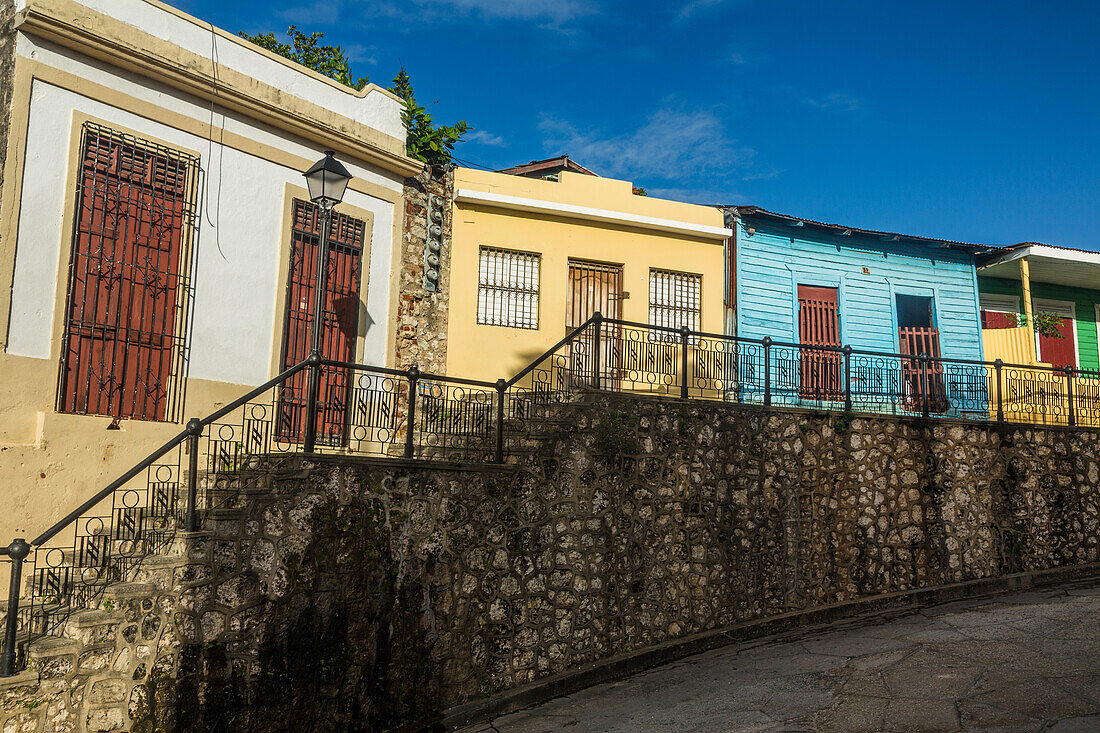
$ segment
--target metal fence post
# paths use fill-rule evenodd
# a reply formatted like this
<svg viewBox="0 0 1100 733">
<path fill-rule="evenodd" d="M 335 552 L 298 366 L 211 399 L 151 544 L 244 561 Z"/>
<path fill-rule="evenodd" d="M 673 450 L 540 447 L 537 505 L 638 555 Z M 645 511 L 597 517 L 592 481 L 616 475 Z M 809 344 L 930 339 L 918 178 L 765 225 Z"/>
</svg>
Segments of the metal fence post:
<svg viewBox="0 0 1100 733">
<path fill-rule="evenodd" d="M 997 422 L 1004 422 L 1003 401 L 1003 374 L 1002 376 L 1003 362 L 1001 359 L 996 359 L 994 363 L 997 387 Z"/>
<path fill-rule="evenodd" d="M 849 413 L 852 409 L 851 386 L 851 355 L 853 350 L 850 345 L 846 345 L 841 349 L 844 359 L 844 372 L 843 376 L 844 382 L 844 410 Z"/>
<path fill-rule="evenodd" d="M 771 386 L 771 349 L 772 339 L 766 335 L 762 340 L 762 344 L 764 348 L 764 405 L 769 407 L 772 403 Z"/>
<path fill-rule="evenodd" d="M 319 398 L 321 359 L 319 352 L 315 351 L 308 357 L 310 372 L 306 408 L 304 442 L 304 451 L 309 454 L 315 451 L 317 412 Z"/>
<path fill-rule="evenodd" d="M 930 417 L 930 397 L 929 393 L 930 387 L 929 371 L 930 358 L 927 354 L 923 353 L 918 356 L 919 374 L 918 383 L 920 387 L 922 395 L 922 417 Z"/>
<path fill-rule="evenodd" d="M 189 435 L 188 439 L 189 455 L 189 467 L 187 491 L 187 501 L 185 525 L 185 532 L 197 532 L 197 488 L 198 458 L 200 439 L 202 432 L 202 422 L 197 418 L 193 418 L 185 425 Z"/>
<path fill-rule="evenodd" d="M 1068 408 L 1068 425 L 1072 427 L 1076 425 L 1076 420 L 1073 389 L 1073 382 L 1075 371 L 1074 367 L 1066 367 L 1065 371 L 1066 377 L 1066 389 Z"/>
<path fill-rule="evenodd" d="M 593 388 L 599 390 L 601 386 L 601 370 L 600 366 L 601 350 L 601 326 L 603 319 L 601 312 L 597 312 L 592 315 L 594 326 L 593 351 Z"/>
<path fill-rule="evenodd" d="M 495 455 L 494 459 L 495 463 L 500 464 L 504 463 L 504 422 L 505 412 L 504 405 L 507 387 L 507 382 L 502 378 L 496 381 L 497 397 L 496 426 L 495 437 Z"/>
<path fill-rule="evenodd" d="M 405 457 L 410 459 L 414 457 L 414 430 L 416 411 L 416 401 L 417 383 L 419 379 L 419 368 L 415 365 L 410 367 L 407 374 L 409 389 L 405 444 Z"/>
<path fill-rule="evenodd" d="M 681 398 L 687 399 L 689 395 L 688 376 L 689 363 L 688 352 L 688 345 L 690 330 L 686 325 L 681 327 L 680 332 L 681 340 Z"/>
<path fill-rule="evenodd" d="M 31 548 L 24 538 L 15 538 L 6 550 L 11 562 L 11 573 L 3 652 L 0 661 L 0 677 L 9 677 L 15 675 L 17 657 L 16 652 L 19 604 L 21 589 L 23 561 L 29 554 Z"/>
</svg>

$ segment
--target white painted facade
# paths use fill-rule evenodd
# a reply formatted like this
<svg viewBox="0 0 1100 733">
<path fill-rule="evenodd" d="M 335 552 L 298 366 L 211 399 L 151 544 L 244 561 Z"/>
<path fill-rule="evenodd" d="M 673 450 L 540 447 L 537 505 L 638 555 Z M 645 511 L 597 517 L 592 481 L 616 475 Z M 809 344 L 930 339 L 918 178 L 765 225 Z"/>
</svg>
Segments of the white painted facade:
<svg viewBox="0 0 1100 733">
<path fill-rule="evenodd" d="M 302 172 L 218 142 L 224 131 L 311 161 L 321 157 L 323 147 L 279 131 L 263 120 L 251 119 L 154 81 L 43 40 L 19 34 L 17 56 L 38 62 L 211 126 L 211 135 L 202 137 L 89 96 L 36 79 L 32 81 L 6 348 L 8 354 L 46 360 L 56 353 L 54 324 L 60 289 L 67 288 L 65 253 L 73 232 L 64 229 L 66 196 L 76 179 L 71 168 L 74 120 L 88 115 L 105 125 L 199 154 L 203 176 L 199 194 L 199 220 L 196 234 L 188 378 L 253 385 L 267 381 L 281 346 L 273 336 L 281 331 L 283 314 L 276 306 L 287 284 L 279 279 L 285 247 L 284 200 L 287 185 L 304 186 Z M 403 140 L 399 102 L 377 89 L 361 97 L 285 65 L 146 0 L 80 0 L 87 7 L 118 18 L 160 38 L 233 67 L 271 85 Z M 349 189 L 344 203 L 373 213 L 369 263 L 363 262 L 367 309 L 360 317 L 360 352 L 365 363 L 386 365 L 388 346 L 392 342 L 389 285 L 395 252 L 394 231 L 403 211 L 396 202 Z M 357 160 L 340 157 L 355 178 L 401 195 L 403 176 Z"/>
</svg>

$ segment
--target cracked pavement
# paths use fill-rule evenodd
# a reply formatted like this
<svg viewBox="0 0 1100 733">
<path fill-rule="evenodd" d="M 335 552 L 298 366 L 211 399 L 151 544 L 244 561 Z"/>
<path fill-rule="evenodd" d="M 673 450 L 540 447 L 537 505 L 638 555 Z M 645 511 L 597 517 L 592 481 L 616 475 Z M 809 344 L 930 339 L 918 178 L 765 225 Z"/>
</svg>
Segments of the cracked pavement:
<svg viewBox="0 0 1100 733">
<path fill-rule="evenodd" d="M 553 731 L 834 731 L 1056 731 L 1060 733 L 1100 731 L 1100 579 L 1087 582 L 932 607 L 913 613 L 861 619 L 725 647 L 618 681 L 600 685 L 465 729 L 469 733 L 541 733 Z"/>
</svg>

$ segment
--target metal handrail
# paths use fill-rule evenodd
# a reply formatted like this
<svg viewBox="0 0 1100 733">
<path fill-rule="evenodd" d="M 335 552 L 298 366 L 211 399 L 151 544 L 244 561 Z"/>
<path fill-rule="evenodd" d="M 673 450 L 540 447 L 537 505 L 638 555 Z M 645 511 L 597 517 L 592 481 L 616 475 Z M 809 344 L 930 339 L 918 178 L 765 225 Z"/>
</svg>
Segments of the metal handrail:
<svg viewBox="0 0 1100 733">
<path fill-rule="evenodd" d="M 311 364 L 311 359 L 306 359 L 205 417 L 190 419 L 185 428 L 123 474 L 29 542 L 17 537 L 8 547 L 0 548 L 0 556 L 11 558 L 11 573 L 3 649 L 0 655 L 0 678 L 15 674 L 19 603 L 23 562 L 34 549 L 42 546 L 135 477 L 152 466 L 155 462 L 188 440 L 192 440 L 191 470 L 188 476 L 187 528 L 192 531 L 195 527 L 197 473 L 196 468 L 198 441 L 203 429 L 268 390 L 282 383 Z"/>
<path fill-rule="evenodd" d="M 599 313 L 596 313 L 541 355 L 534 360 L 526 367 L 510 379 L 504 381 L 507 387 L 513 386 L 521 379 L 535 369 L 538 365 L 551 356 L 560 348 L 573 340 L 593 323 L 597 323 L 603 320 Z"/>
<path fill-rule="evenodd" d="M 507 392 L 551 357 L 594 327 L 596 331 L 592 356 L 592 384 L 598 391 L 604 366 L 600 358 L 600 330 L 605 324 L 676 335 L 680 346 L 680 396 L 689 397 L 688 339 L 705 339 L 757 346 L 762 349 L 764 406 L 772 405 L 773 350 L 791 348 L 806 352 L 832 353 L 843 357 L 843 386 L 836 389 L 837 398 L 843 395 L 845 411 L 852 407 L 852 392 L 852 356 L 868 356 L 917 362 L 922 415 L 929 417 L 932 397 L 928 370 L 931 364 L 955 364 L 993 368 L 997 382 L 997 422 L 1004 422 L 1003 389 L 1003 369 L 1022 369 L 1066 376 L 1069 426 L 1075 425 L 1072 376 L 1100 373 L 1077 369 L 951 358 L 869 351 L 846 346 L 816 346 L 774 341 L 768 337 L 755 339 L 603 317 L 598 311 L 510 378 L 493 382 L 422 372 L 415 365 L 406 370 L 324 359 L 316 353 L 205 417 L 191 419 L 181 431 L 29 543 L 18 537 L 7 547 L 0 547 L 0 557 L 7 557 L 13 566 L 0 677 L 13 675 L 22 562 L 33 549 L 41 547 L 171 451 L 190 441 L 186 530 L 196 530 L 197 480 L 199 440 L 206 428 L 307 368 L 312 373 L 307 411 L 318 408 L 317 395 L 322 367 L 369 372 L 407 380 L 405 439 L 405 458 L 415 457 L 414 437 L 418 397 L 416 386 L 422 381 L 471 386 L 496 391 L 494 462 L 504 463 L 504 405 Z M 316 412 L 306 418 L 304 453 L 315 453 Z"/>
</svg>

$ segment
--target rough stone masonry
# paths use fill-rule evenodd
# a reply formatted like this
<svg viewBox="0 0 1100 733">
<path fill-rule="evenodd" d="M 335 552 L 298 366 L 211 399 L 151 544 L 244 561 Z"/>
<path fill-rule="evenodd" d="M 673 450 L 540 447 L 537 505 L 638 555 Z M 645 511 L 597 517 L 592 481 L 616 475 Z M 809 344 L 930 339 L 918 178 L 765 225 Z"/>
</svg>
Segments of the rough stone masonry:
<svg viewBox="0 0 1100 733">
<path fill-rule="evenodd" d="M 54 692 L 44 696 L 32 685 L 4 693 L 5 726 L 17 719 L 21 730 L 51 730 L 46 713 L 103 731 L 88 715 L 123 715 L 133 730 L 381 730 L 427 724 L 449 707 L 631 650 L 744 621 L 892 591 L 1022 571 L 1096 562 L 1100 537 L 1100 445 L 1096 431 L 829 414 L 603 394 L 558 406 L 552 420 L 537 426 L 536 449 L 509 468 L 330 457 L 311 461 L 298 457 L 260 465 L 247 477 L 224 478 L 232 507 L 207 516 L 208 534 L 189 539 L 185 560 L 148 600 L 127 600 L 134 623 L 121 623 L 103 670 L 81 673 L 79 657 L 51 678 Z M 116 701 L 88 708 L 97 688 Z M 158 618 L 147 642 L 142 614 Z"/>
</svg>

